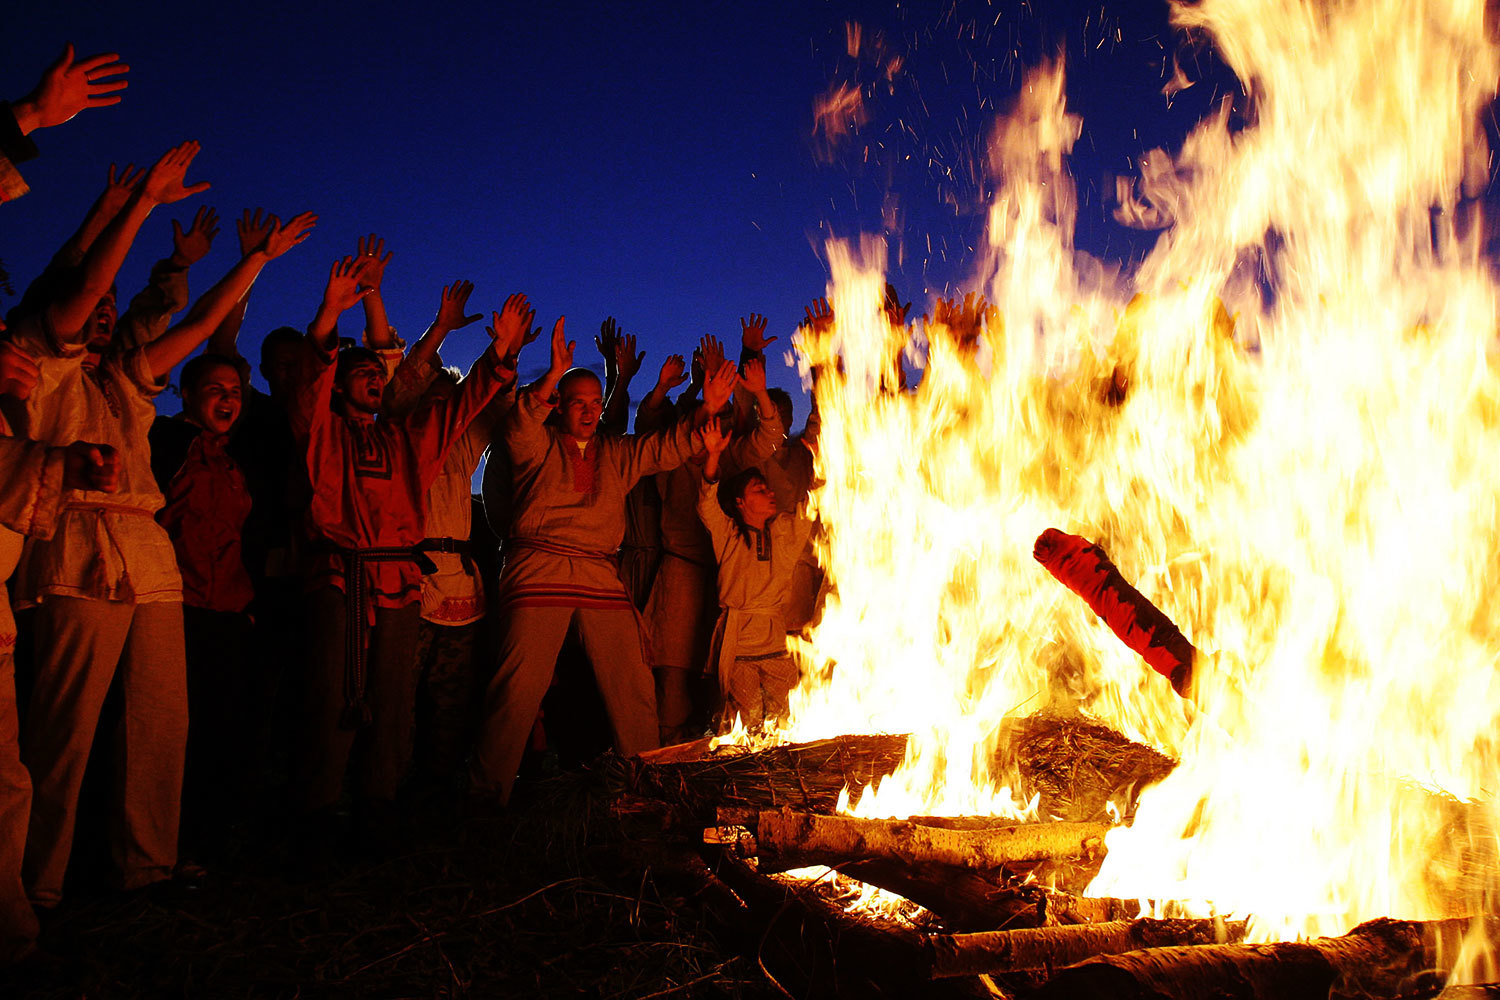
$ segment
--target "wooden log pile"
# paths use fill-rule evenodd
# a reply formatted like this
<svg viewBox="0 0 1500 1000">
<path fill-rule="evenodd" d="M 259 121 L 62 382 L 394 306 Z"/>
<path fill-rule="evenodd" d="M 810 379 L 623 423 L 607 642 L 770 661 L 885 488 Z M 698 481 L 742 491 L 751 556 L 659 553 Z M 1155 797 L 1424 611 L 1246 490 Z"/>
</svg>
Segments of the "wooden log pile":
<svg viewBox="0 0 1500 1000">
<path fill-rule="evenodd" d="M 1026 824 L 984 817 L 871 820 L 833 814 L 840 790 L 869 784 L 894 770 L 906 749 L 904 736 L 851 736 L 753 753 L 688 745 L 629 760 L 613 760 L 608 773 L 612 811 L 652 871 L 677 870 L 684 897 L 759 962 L 767 977 L 794 996 L 927 996 L 1171 1000 L 1204 997 L 1402 998 L 1493 995 L 1484 987 L 1443 989 L 1446 967 L 1474 921 L 1372 921 L 1342 936 L 1295 943 L 1247 944 L 1241 921 L 1206 919 L 1141 919 L 1140 901 L 1086 898 L 1079 894 L 1103 859 L 1110 801 L 1128 819 L 1138 792 L 1171 771 L 1171 760 L 1085 720 L 1035 717 L 1006 723 L 996 753 L 997 766 L 1009 767 L 1043 797 L 1039 813 L 1060 819 Z M 860 883 L 896 895 L 903 905 L 892 917 L 845 908 Z M 1500 923 L 1480 928 L 1500 944 Z"/>
</svg>

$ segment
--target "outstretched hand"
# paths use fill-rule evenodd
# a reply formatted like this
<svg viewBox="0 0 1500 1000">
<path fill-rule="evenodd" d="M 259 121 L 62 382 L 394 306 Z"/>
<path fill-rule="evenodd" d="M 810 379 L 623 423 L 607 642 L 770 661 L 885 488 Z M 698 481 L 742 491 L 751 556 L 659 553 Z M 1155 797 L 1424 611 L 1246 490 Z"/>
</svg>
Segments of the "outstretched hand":
<svg viewBox="0 0 1500 1000">
<path fill-rule="evenodd" d="M 805 308 L 805 318 L 804 325 L 812 332 L 816 334 L 825 334 L 831 329 L 835 318 L 834 312 L 826 297 L 821 297 L 813 300 L 812 304 Z"/>
<path fill-rule="evenodd" d="M 190 266 L 205 257 L 219 231 L 218 218 L 214 209 L 207 206 L 201 206 L 195 215 L 188 229 L 184 231 L 179 221 L 174 219 L 172 223 L 174 248 L 173 254 L 183 265 Z"/>
<path fill-rule="evenodd" d="M 664 392 L 675 388 L 683 383 L 687 378 L 685 361 L 681 355 L 674 354 L 669 356 L 663 363 L 656 386 Z"/>
<path fill-rule="evenodd" d="M 514 357 L 527 342 L 528 333 L 536 312 L 530 307 L 526 296 L 521 293 L 514 293 L 506 299 L 501 310 L 492 313 L 492 325 L 486 328 L 486 332 L 491 337 L 496 354 L 502 359 Z"/>
<path fill-rule="evenodd" d="M 572 366 L 576 343 L 565 339 L 565 317 L 560 316 L 553 328 L 551 340 L 551 364 L 549 370 L 549 377 L 558 378 Z"/>
<path fill-rule="evenodd" d="M 357 241 L 357 257 L 366 258 L 363 279 L 364 283 L 376 290 L 380 288 L 385 270 L 393 256 L 393 251 L 385 251 L 383 239 L 372 233 L 366 238 L 361 236 Z"/>
<path fill-rule="evenodd" d="M 606 318 L 601 324 L 599 335 L 594 338 L 596 348 L 604 360 L 607 375 L 612 376 L 618 371 L 617 363 L 618 359 L 617 348 L 621 335 L 615 318 L 611 316 Z"/>
<path fill-rule="evenodd" d="M 473 290 L 473 283 L 466 280 L 458 280 L 443 289 L 438 312 L 433 325 L 445 333 L 467 326 L 481 319 L 483 314 L 465 314 L 467 302 Z M 375 287 L 362 273 L 361 280 L 362 284 L 371 285 L 371 291 Z M 385 267 L 380 263 L 370 263 L 366 267 Z M 376 257 L 364 257 L 365 261 L 378 261 Z"/>
<path fill-rule="evenodd" d="M 885 293 L 883 309 L 891 326 L 904 326 L 912 302 L 901 303 L 899 294 L 893 285 L 887 281 L 885 285 Z"/>
<path fill-rule="evenodd" d="M 43 74 L 33 91 L 13 105 L 22 134 L 28 134 L 38 128 L 52 127 L 64 123 L 88 108 L 102 107 L 120 103 L 121 97 L 118 92 L 128 87 L 128 79 L 106 79 L 121 76 L 129 72 L 129 66 L 120 62 L 117 53 L 99 54 L 75 61 L 74 47 L 69 42 L 61 55 Z"/>
<path fill-rule="evenodd" d="M 110 163 L 106 186 L 100 197 L 100 204 L 109 219 L 117 214 L 129 198 L 139 187 L 146 173 L 145 168 L 137 168 L 129 162 L 116 176 L 116 164 Z"/>
<path fill-rule="evenodd" d="M 249 208 L 243 210 L 241 218 L 236 221 L 236 230 L 239 241 L 241 256 L 247 256 L 265 242 L 266 238 L 279 224 L 279 219 L 273 214 L 268 213 L 262 218 L 262 208 L 255 208 L 253 217 Z"/>
<path fill-rule="evenodd" d="M 704 403 L 710 414 L 719 412 L 728 402 L 734 390 L 739 383 L 739 374 L 733 362 L 721 359 L 717 367 L 709 370 L 707 376 L 703 394 Z"/>
<path fill-rule="evenodd" d="M 177 202 L 208 189 L 211 185 L 207 182 L 200 182 L 191 186 L 185 185 L 185 172 L 202 147 L 195 141 L 187 141 L 171 149 L 159 159 L 147 173 L 140 189 L 143 198 L 155 204 L 168 204 Z"/>
<path fill-rule="evenodd" d="M 318 220 L 318 216 L 311 212 L 304 212 L 292 218 L 283 226 L 274 215 L 269 216 L 271 227 L 264 237 L 260 246 L 253 248 L 250 252 L 257 250 L 265 254 L 268 259 L 275 259 L 307 239 Z"/>
<path fill-rule="evenodd" d="M 620 378 L 628 383 L 639 371 L 646 356 L 644 351 L 637 354 L 636 350 L 637 343 L 635 335 L 630 334 L 619 337 L 615 345 L 615 364 Z"/>
<path fill-rule="evenodd" d="M 324 294 L 323 305 L 335 317 L 349 309 L 372 291 L 368 286 L 361 288 L 362 266 L 354 256 L 347 256 L 333 264 Z"/>
<path fill-rule="evenodd" d="M 740 384 L 751 393 L 757 395 L 766 391 L 766 371 L 764 363 L 759 357 L 747 359 L 743 364 L 740 373 Z"/>
<path fill-rule="evenodd" d="M 767 326 L 767 318 L 763 315 L 752 313 L 748 319 L 741 318 L 742 338 L 742 346 L 747 352 L 762 353 L 769 344 L 777 340 L 776 336 L 766 338 L 764 334 Z"/>
<path fill-rule="evenodd" d="M 722 454 L 728 447 L 733 436 L 731 432 L 724 430 L 719 419 L 709 419 L 700 430 L 702 447 L 707 451 L 710 456 L 716 457 Z"/>
<path fill-rule="evenodd" d="M 717 338 L 710 335 L 706 335 L 700 338 L 699 348 L 705 372 L 712 373 L 717 370 L 725 359 L 725 354 L 722 342 Z"/>
</svg>

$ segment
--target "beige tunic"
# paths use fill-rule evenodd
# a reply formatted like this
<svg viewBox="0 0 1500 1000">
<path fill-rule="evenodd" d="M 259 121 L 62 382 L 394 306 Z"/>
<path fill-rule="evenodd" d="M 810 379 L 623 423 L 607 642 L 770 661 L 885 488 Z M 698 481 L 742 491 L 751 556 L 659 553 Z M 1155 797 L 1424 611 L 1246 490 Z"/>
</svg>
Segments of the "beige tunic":
<svg viewBox="0 0 1500 1000">
<path fill-rule="evenodd" d="M 786 654 L 786 632 L 781 607 L 795 566 L 812 529 L 812 522 L 802 516 L 776 515 L 761 533 L 753 531 L 749 544 L 719 504 L 716 483 L 704 482 L 699 489 L 698 512 L 711 537 L 718 568 L 718 602 L 722 612 L 716 624 L 709 665 L 717 668 L 722 683 L 727 683 L 735 660 Z"/>
<path fill-rule="evenodd" d="M 511 466 L 512 506 L 499 598 L 508 605 L 633 608 L 617 573 L 613 557 L 625 534 L 625 496 L 641 477 L 680 465 L 692 451 L 692 427 L 685 422 L 657 434 L 614 436 L 598 434 L 584 443 L 544 423 L 554 406 L 531 391 L 522 391 L 504 422 L 504 438 Z"/>
<path fill-rule="evenodd" d="M 25 405 L 18 435 L 59 447 L 81 440 L 114 446 L 120 454 L 119 493 L 67 490 L 52 539 L 30 538 L 25 544 L 16 578 L 15 597 L 18 606 L 27 608 L 53 595 L 141 603 L 181 600 L 181 582 L 171 541 L 153 516 L 165 503 L 151 469 L 148 432 L 156 413 L 153 399 L 158 389 L 142 349 L 107 353 L 93 376 L 83 369 L 84 348 L 41 329 L 40 317 L 27 317 L 11 329 L 14 341 L 36 359 L 40 372 L 38 384 Z"/>
</svg>

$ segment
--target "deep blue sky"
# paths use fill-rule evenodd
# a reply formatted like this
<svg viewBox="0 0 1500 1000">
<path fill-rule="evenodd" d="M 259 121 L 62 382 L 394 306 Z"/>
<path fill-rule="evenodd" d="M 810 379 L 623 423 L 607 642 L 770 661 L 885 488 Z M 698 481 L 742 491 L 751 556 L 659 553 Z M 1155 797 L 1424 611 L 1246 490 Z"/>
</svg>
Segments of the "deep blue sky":
<svg viewBox="0 0 1500 1000">
<path fill-rule="evenodd" d="M 796 384 L 778 358 L 805 302 L 823 292 L 822 234 L 878 230 L 887 193 L 902 209 L 900 286 L 921 307 L 934 291 L 961 279 L 982 223 L 982 140 L 995 111 L 1014 93 L 1024 66 L 1063 44 L 1070 52 L 1070 99 L 1086 123 L 1075 166 L 1084 200 L 1079 241 L 1114 255 L 1140 249 L 1143 239 L 1109 223 L 1098 193 L 1143 149 L 1177 140 L 1227 78 L 1209 65 L 1206 84 L 1179 96 L 1172 112 L 1158 90 L 1172 69 L 1164 5 L 1052 4 L 1040 15 L 1019 2 L 904 6 L 823 2 L 651 5 L 427 3 L 221 5 L 199 1 L 155 4 L 25 3 L 7 12 L 0 58 L 0 96 L 21 95 L 68 39 L 84 54 L 115 50 L 132 66 L 124 102 L 36 135 L 44 155 L 24 168 L 33 193 L 0 211 L 0 253 L 19 291 L 82 216 L 112 161 L 148 164 L 170 145 L 191 137 L 204 146 L 188 178 L 210 180 L 213 190 L 151 218 L 119 280 L 122 302 L 139 287 L 151 262 L 170 251 L 170 218 L 188 219 L 201 202 L 216 206 L 225 225 L 212 254 L 193 269 L 195 293 L 222 274 L 236 254 L 232 220 L 243 207 L 263 206 L 284 216 L 315 209 L 322 219 L 311 240 L 270 266 L 254 291 L 242 345 L 250 356 L 265 330 L 310 319 L 330 263 L 373 229 L 397 252 L 384 286 L 392 321 L 411 340 L 431 319 L 442 284 L 460 276 L 477 283 L 471 311 L 495 309 L 510 291 L 525 291 L 546 323 L 564 312 L 586 363 L 600 319 L 613 313 L 649 353 L 635 396 L 647 390 L 666 352 L 687 352 L 701 333 L 738 337 L 738 316 L 763 311 L 779 336 L 772 382 Z M 810 140 L 812 99 L 836 78 L 870 82 L 874 69 L 845 55 L 845 22 L 853 18 L 906 62 L 893 88 L 875 88 L 872 121 L 833 164 L 816 161 Z M 467 364 L 486 340 L 479 323 L 451 337 L 449 359 Z M 353 334 L 363 320 L 356 308 L 340 329 Z M 540 343 L 522 368 L 546 364 Z"/>
</svg>

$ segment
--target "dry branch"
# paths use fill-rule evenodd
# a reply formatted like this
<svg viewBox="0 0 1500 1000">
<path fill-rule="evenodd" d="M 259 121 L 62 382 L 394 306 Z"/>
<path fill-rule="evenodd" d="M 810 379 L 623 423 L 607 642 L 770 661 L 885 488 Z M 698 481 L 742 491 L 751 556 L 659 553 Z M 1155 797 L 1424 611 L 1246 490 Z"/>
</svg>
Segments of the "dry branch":
<svg viewBox="0 0 1500 1000">
<path fill-rule="evenodd" d="M 929 939 L 934 950 L 934 977 L 973 975 L 1024 970 L 1057 968 L 1097 956 L 1175 945 L 1196 945 L 1243 940 L 1245 923 L 1210 920 L 1141 920 L 951 935 L 934 935 Z"/>
<path fill-rule="evenodd" d="M 1239 1000 L 1325 1000 L 1330 997 L 1392 998 L 1405 995 L 1438 965 L 1439 955 L 1457 955 L 1459 943 L 1473 925 L 1469 918 L 1422 923 L 1381 918 L 1361 925 L 1346 935 L 1298 942 L 1160 948 L 1094 958 L 1057 972 L 1038 994 L 1039 998 L 1129 998 L 1133 1000 L 1196 1000 L 1205 996 Z M 1494 941 L 1500 928 L 1500 919 L 1487 920 L 1489 937 Z"/>
<path fill-rule="evenodd" d="M 844 816 L 826 816 L 782 810 L 761 812 L 757 818 L 756 839 L 764 870 L 777 870 L 815 864 L 837 866 L 847 862 L 882 860 L 911 864 L 935 863 L 969 870 L 998 871 L 1007 864 L 1051 859 L 1092 858 L 1103 854 L 1103 838 L 1110 826 L 1099 823 L 1032 823 L 967 830 L 925 826 L 906 820 L 866 819 Z"/>
</svg>

